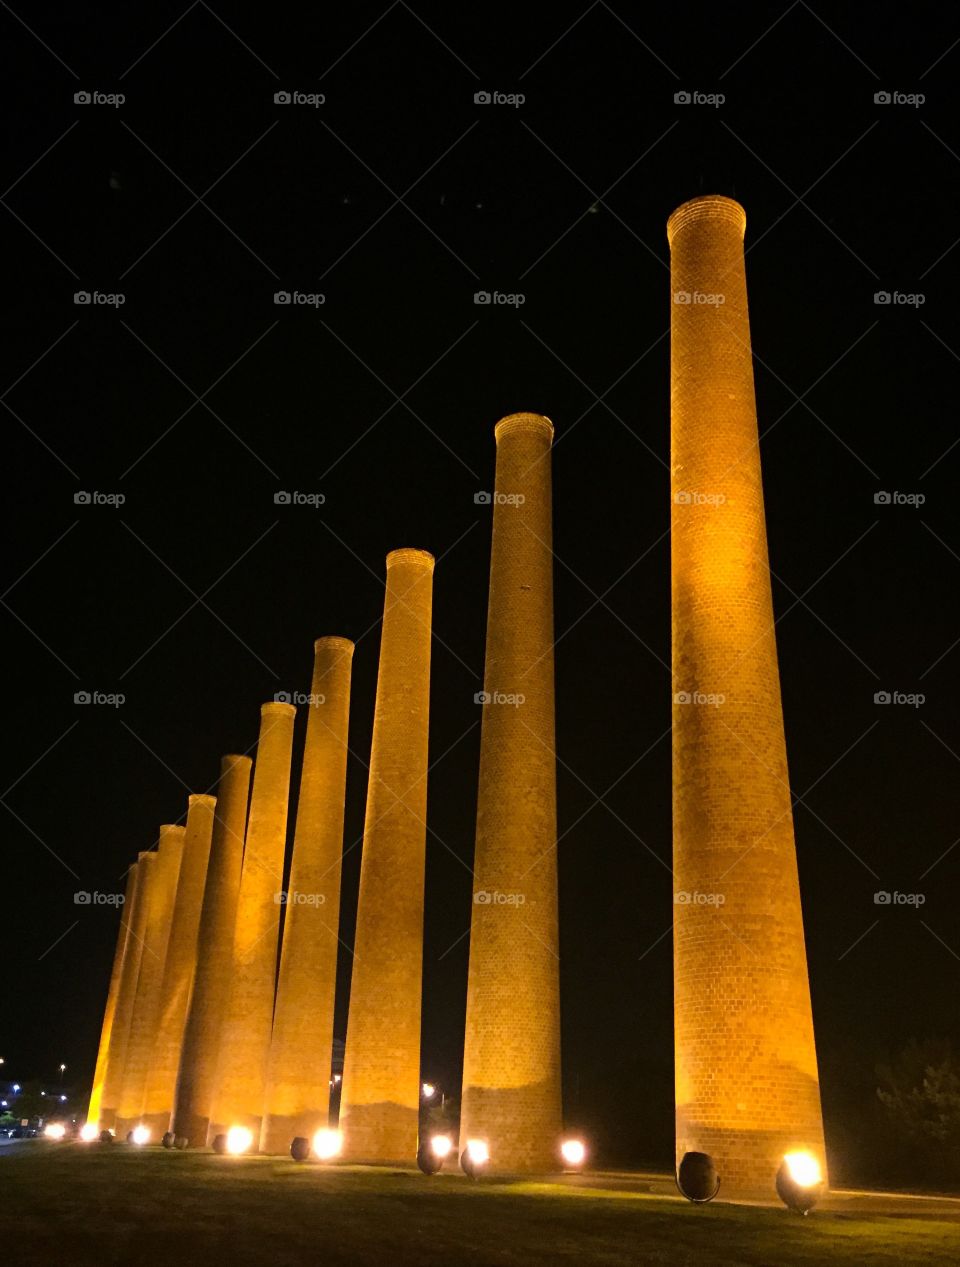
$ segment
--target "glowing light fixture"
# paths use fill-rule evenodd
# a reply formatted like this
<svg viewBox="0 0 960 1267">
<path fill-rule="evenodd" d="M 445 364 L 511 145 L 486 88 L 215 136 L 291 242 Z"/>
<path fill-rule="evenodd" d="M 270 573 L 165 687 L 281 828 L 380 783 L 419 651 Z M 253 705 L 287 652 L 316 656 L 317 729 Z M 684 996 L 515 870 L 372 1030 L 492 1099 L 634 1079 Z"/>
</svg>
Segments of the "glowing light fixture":
<svg viewBox="0 0 960 1267">
<path fill-rule="evenodd" d="M 805 1215 L 813 1208 L 822 1194 L 824 1186 L 823 1173 L 818 1159 L 809 1151 L 799 1150 L 785 1154 L 776 1177 L 776 1191 L 785 1205 L 796 1212 Z"/>
<path fill-rule="evenodd" d="M 66 1131 L 65 1125 L 61 1123 L 50 1123 L 45 1128 L 44 1133 L 45 1137 L 56 1140 L 63 1139 Z"/>
<path fill-rule="evenodd" d="M 88 1122 L 81 1128 L 80 1137 L 84 1142 L 90 1142 L 97 1139 L 99 1135 L 99 1129 L 97 1123 L 93 1122 Z"/>
<path fill-rule="evenodd" d="M 253 1133 L 247 1128 L 240 1126 L 233 1126 L 226 1132 L 226 1151 L 233 1155 L 241 1154 L 249 1150 L 253 1142 Z"/>
<path fill-rule="evenodd" d="M 422 1085 L 422 1093 L 425 1099 L 430 1099 L 435 1095 L 436 1089 L 435 1085 L 425 1081 Z"/>
<path fill-rule="evenodd" d="M 149 1142 L 151 1131 L 145 1126 L 141 1124 L 132 1129 L 130 1137 L 132 1143 L 138 1146 L 143 1146 Z"/>
<path fill-rule="evenodd" d="M 563 1141 L 561 1145 L 561 1155 L 564 1162 L 567 1166 L 578 1167 L 582 1165 L 586 1158 L 586 1147 L 580 1139 L 571 1138 Z"/>
<path fill-rule="evenodd" d="M 329 1161 L 338 1155 L 341 1151 L 343 1143 L 342 1133 L 338 1130 L 323 1128 L 316 1132 L 313 1138 L 313 1150 L 317 1158 L 322 1161 Z"/>
<path fill-rule="evenodd" d="M 446 1158 L 452 1150 L 453 1146 L 452 1142 L 448 1136 L 444 1135 L 434 1135 L 430 1141 L 430 1146 L 433 1153 L 438 1157 L 442 1159 Z"/>
<path fill-rule="evenodd" d="M 461 1155 L 460 1162 L 462 1170 L 470 1178 L 477 1178 L 489 1161 L 489 1150 L 485 1140 L 471 1139 L 467 1143 Z"/>
</svg>

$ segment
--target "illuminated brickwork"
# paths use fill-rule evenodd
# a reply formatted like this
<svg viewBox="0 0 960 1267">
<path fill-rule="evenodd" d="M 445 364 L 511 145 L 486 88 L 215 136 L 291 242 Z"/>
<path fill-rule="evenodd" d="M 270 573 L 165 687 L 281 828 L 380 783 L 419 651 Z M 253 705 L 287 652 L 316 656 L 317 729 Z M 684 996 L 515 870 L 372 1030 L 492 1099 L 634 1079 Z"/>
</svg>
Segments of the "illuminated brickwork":
<svg viewBox="0 0 960 1267">
<path fill-rule="evenodd" d="M 553 425 L 544 416 L 517 413 L 500 421 L 496 428 L 497 451 L 478 804 L 474 886 L 467 1001 L 460 1149 L 472 1138 L 484 1139 L 489 1147 L 491 1172 L 555 1170 L 562 1127 L 558 956 L 552 568 L 551 452 Z"/>
<path fill-rule="evenodd" d="M 197 961 L 197 937 L 217 798 L 209 795 L 191 795 L 189 799 L 181 864 L 159 999 L 156 1036 L 146 1087 L 143 1121 L 152 1131 L 154 1138 L 160 1138 L 170 1127 L 185 1022 Z"/>
<path fill-rule="evenodd" d="M 127 1049 L 123 1088 L 117 1115 L 117 1132 L 122 1135 L 140 1122 L 155 1042 L 160 993 L 183 848 L 184 828 L 173 825 L 165 825 L 160 828 L 159 844 L 154 873 L 149 886 L 147 916 L 137 989 Z"/>
<path fill-rule="evenodd" d="M 671 304 L 673 715 L 674 913 L 677 1161 L 689 1150 L 711 1154 L 721 1178 L 721 1192 L 771 1191 L 784 1151 L 801 1148 L 815 1153 L 826 1173 L 816 1060 L 800 900 L 770 587 L 743 250 L 745 213 L 737 203 L 723 197 L 703 197 L 680 206 L 667 223 L 672 263 Z"/>
<path fill-rule="evenodd" d="M 115 953 L 111 973 L 87 1118 L 89 1122 L 100 1123 L 103 1116 L 103 1093 L 111 1056 L 111 1044 L 119 1048 L 114 1029 L 124 963 L 130 954 L 131 928 L 136 909 L 139 867 L 136 862 L 129 868 L 123 904 L 121 908 Z M 111 1120 L 101 1122 L 104 1128 L 112 1127 L 115 1116 L 115 1105 L 111 1112 Z"/>
<path fill-rule="evenodd" d="M 292 742 L 296 708 L 282 701 L 263 704 L 236 916 L 232 973 L 228 1005 L 222 1033 L 218 1082 L 213 1115 L 215 1123 L 245 1126 L 253 1132 L 256 1147 L 261 1130 L 274 1001 L 286 837 Z"/>
<path fill-rule="evenodd" d="M 206 1145 L 216 1081 L 223 1021 L 232 976 L 234 940 L 252 764 L 247 756 L 229 755 L 222 758 L 211 845 L 197 939 L 197 968 L 185 1028 L 177 1087 L 173 1130 L 196 1148 Z"/>
<path fill-rule="evenodd" d="M 317 1130 L 328 1125 L 338 943 L 338 930 L 350 691 L 353 643 L 344 638 L 324 637 L 315 642 L 315 655 L 290 875 L 288 884 L 261 1150 L 270 1153 L 286 1153 L 294 1136 L 311 1138 Z"/>
<path fill-rule="evenodd" d="M 130 940 L 124 958 L 110 1042 L 109 1056 L 104 1074 L 101 1101 L 98 1114 L 94 1115 L 92 1103 L 88 1121 L 99 1121 L 104 1129 L 112 1129 L 116 1124 L 118 1108 L 122 1094 L 128 1046 L 143 950 L 149 901 L 149 893 L 157 856 L 155 852 L 146 851 L 138 854 L 136 892 L 130 921 Z"/>
<path fill-rule="evenodd" d="M 419 1108 L 423 917 L 433 557 L 422 550 L 402 549 L 388 554 L 386 589 L 366 811 L 340 1120 L 346 1157 L 356 1160 L 411 1163 L 416 1156 Z"/>
</svg>

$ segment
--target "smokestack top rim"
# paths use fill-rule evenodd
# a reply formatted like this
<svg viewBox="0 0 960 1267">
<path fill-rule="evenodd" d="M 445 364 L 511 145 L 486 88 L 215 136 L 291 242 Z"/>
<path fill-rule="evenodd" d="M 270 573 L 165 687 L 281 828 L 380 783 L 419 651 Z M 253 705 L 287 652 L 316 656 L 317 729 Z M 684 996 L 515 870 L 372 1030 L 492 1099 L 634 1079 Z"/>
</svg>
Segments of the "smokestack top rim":
<svg viewBox="0 0 960 1267">
<path fill-rule="evenodd" d="M 502 417 L 494 427 L 495 440 L 498 444 L 504 436 L 518 432 L 542 433 L 547 435 L 552 444 L 554 433 L 554 426 L 551 420 L 544 415 L 531 412 L 518 412 Z"/>
<path fill-rule="evenodd" d="M 681 229 L 694 222 L 706 219 L 723 220 L 738 230 L 740 238 L 744 237 L 746 225 L 746 212 L 742 205 L 729 197 L 714 194 L 701 196 L 687 201 L 678 206 L 669 217 L 667 223 L 667 233 L 668 243 L 672 246 L 675 238 Z"/>
<path fill-rule="evenodd" d="M 223 754 L 221 761 L 221 771 L 224 772 L 228 769 L 234 768 L 245 763 L 249 766 L 253 766 L 252 758 L 245 754 L 233 753 Z"/>
<path fill-rule="evenodd" d="M 435 565 L 435 557 L 429 552 L 420 548 L 405 547 L 390 551 L 386 557 L 386 567 L 389 568 L 398 564 L 407 564 L 416 565 L 432 571 Z"/>
<path fill-rule="evenodd" d="M 188 806 L 204 803 L 214 806 L 217 799 L 214 795 L 207 793 L 201 794 L 188 794 Z"/>
<path fill-rule="evenodd" d="M 296 706 L 289 702 L 273 700 L 263 703 L 260 710 L 261 716 L 272 715 L 294 717 L 296 713 Z"/>
<path fill-rule="evenodd" d="M 315 652 L 322 647 L 340 647 L 346 652 L 352 655 L 355 649 L 355 644 L 352 640 L 342 636 L 336 635 L 319 636 L 313 643 Z"/>
</svg>

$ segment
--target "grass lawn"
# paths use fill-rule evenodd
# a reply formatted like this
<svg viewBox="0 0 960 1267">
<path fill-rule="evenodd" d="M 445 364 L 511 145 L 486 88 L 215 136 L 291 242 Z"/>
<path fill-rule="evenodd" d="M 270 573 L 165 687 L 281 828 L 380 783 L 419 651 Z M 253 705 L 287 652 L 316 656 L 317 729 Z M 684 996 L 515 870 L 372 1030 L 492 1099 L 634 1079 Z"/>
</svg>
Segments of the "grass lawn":
<svg viewBox="0 0 960 1267">
<path fill-rule="evenodd" d="M 960 1263 L 960 1207 L 888 1202 L 889 1213 L 860 1212 L 854 1200 L 801 1218 L 782 1209 L 719 1204 L 698 1208 L 671 1196 L 632 1190 L 630 1181 L 578 1179 L 577 1184 L 470 1182 L 454 1172 L 429 1179 L 416 1172 L 331 1167 L 258 1157 L 240 1158 L 127 1147 L 29 1141 L 0 1148 L 0 1264 L 167 1264 L 184 1267 L 263 1263 L 276 1267 L 310 1264 L 391 1267 L 467 1264 L 512 1265 L 583 1263 L 636 1267 L 640 1264 L 779 1267 L 789 1264 L 915 1265 Z"/>
</svg>

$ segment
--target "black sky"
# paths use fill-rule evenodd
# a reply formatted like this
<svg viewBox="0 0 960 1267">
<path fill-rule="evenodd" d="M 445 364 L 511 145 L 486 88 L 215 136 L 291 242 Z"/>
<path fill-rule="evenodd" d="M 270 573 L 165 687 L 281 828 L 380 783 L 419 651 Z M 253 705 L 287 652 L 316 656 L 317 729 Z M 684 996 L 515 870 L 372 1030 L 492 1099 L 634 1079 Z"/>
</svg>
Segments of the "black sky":
<svg viewBox="0 0 960 1267">
<path fill-rule="evenodd" d="M 222 6 L 198 4 L 16 6 L 1 13 L 5 51 L 3 418 L 6 480 L 4 801 L 4 1055 L 10 1077 L 91 1072 L 117 923 L 112 908 L 76 906 L 75 890 L 118 891 L 126 865 L 217 776 L 219 755 L 255 744 L 259 704 L 279 690 L 307 690 L 314 637 L 337 633 L 356 639 L 346 846 L 361 836 L 386 551 L 412 544 L 437 555 L 425 961 L 424 1072 L 457 1093 L 465 991 L 490 515 L 473 497 L 492 483 L 494 421 L 518 408 L 546 412 L 555 422 L 555 531 L 563 1030 L 568 1113 L 626 1156 L 659 1156 L 671 1130 L 669 526 L 669 285 L 664 220 L 680 201 L 710 191 L 735 196 L 747 208 L 747 264 L 780 661 L 815 1014 L 828 1110 L 842 1098 L 842 1052 L 854 1048 L 865 1066 L 912 1035 L 958 1038 L 960 783 L 957 470 L 959 137 L 955 107 L 960 25 L 948 5 L 567 5 Z M 342 936 L 350 945 L 360 850 L 346 854 Z M 875 890 L 923 893 L 923 907 L 877 907 Z M 323 508 L 274 505 L 278 490 L 324 494 Z M 474 305 L 474 291 L 523 294 L 522 308 Z M 74 704 L 82 690 L 124 693 L 122 708 Z M 275 306 L 279 290 L 323 294 L 322 307 Z M 922 707 L 875 705 L 876 691 L 923 693 Z M 123 294 L 123 307 L 74 305 L 76 291 Z M 74 504 L 79 490 L 124 495 L 123 507 Z M 325 94 L 323 106 L 274 104 L 277 91 Z M 924 505 L 875 505 L 878 490 L 924 495 Z M 124 93 L 124 104 L 74 104 L 75 92 Z M 724 94 L 721 106 L 674 103 L 681 91 Z M 875 92 L 923 93 L 922 105 L 874 103 Z M 478 91 L 524 94 L 523 105 L 474 103 Z M 923 295 L 924 304 L 876 305 L 879 291 Z M 343 1035 L 349 965 L 344 955 L 338 1032 Z"/>
</svg>

